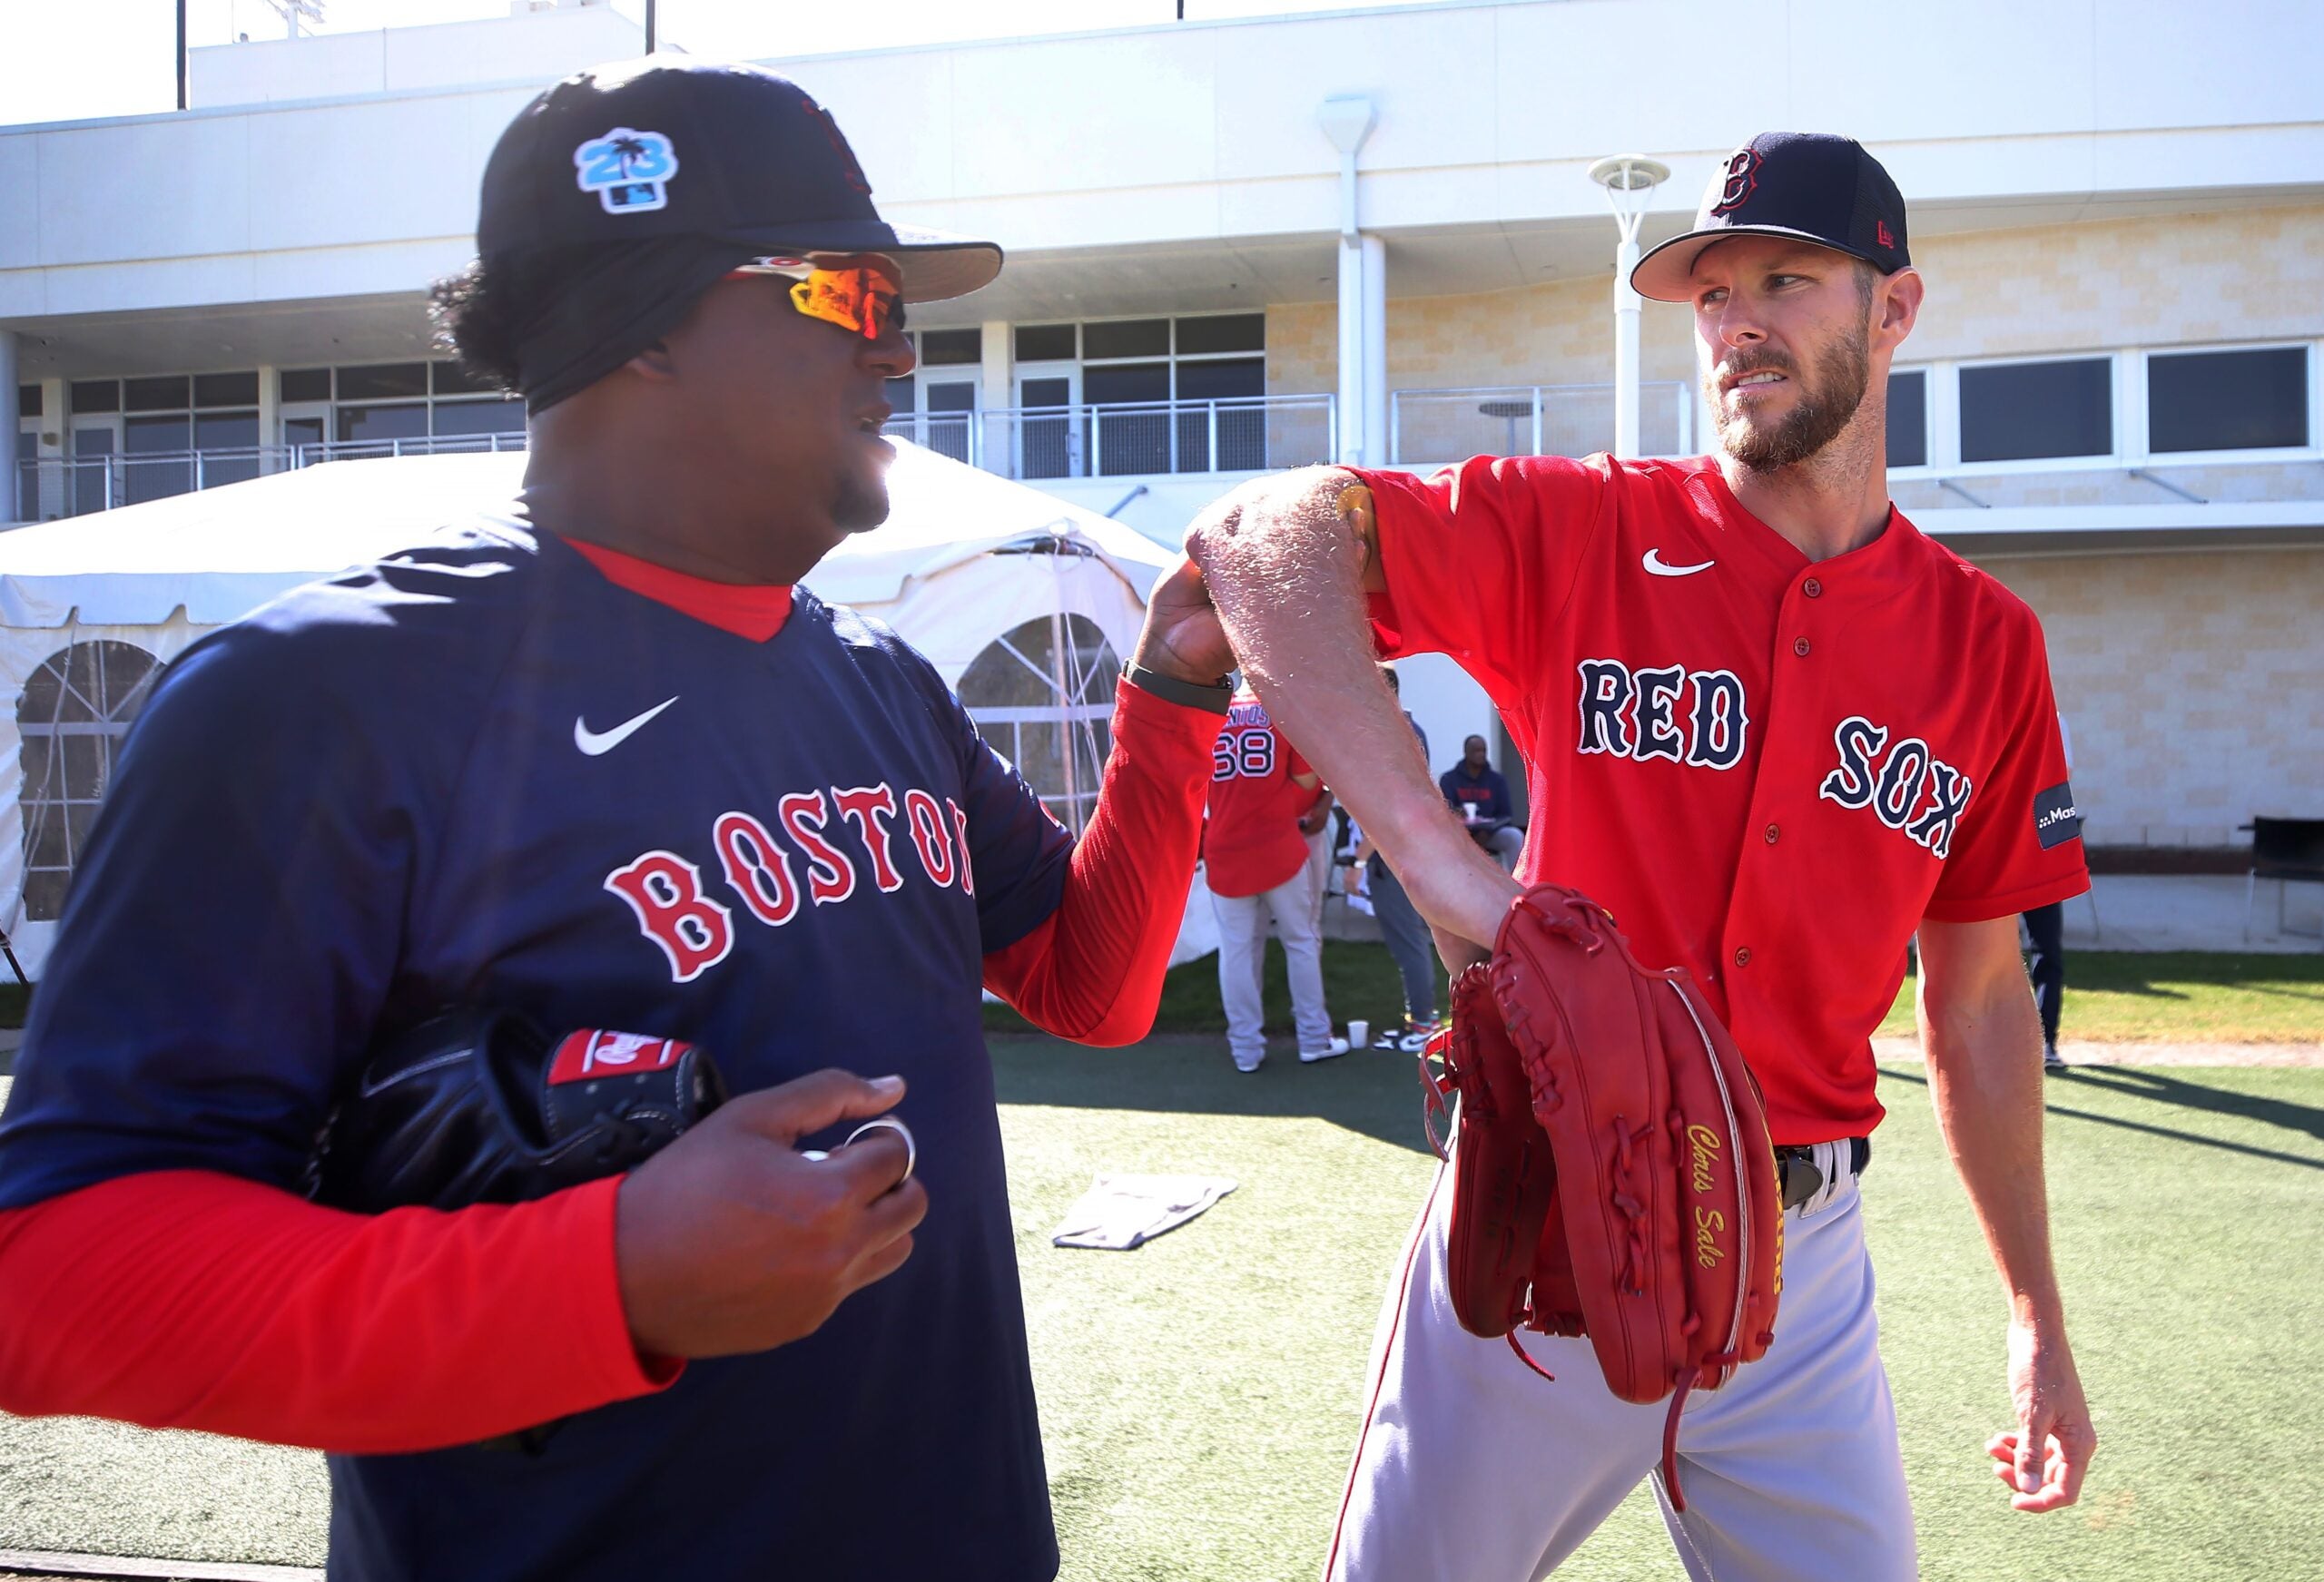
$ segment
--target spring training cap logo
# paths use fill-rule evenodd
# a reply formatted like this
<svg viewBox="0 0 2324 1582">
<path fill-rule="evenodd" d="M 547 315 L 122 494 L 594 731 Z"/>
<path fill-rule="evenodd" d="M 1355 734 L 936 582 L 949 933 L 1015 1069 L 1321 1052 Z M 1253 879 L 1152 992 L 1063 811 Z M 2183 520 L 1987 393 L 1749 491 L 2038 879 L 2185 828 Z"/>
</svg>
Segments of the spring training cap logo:
<svg viewBox="0 0 2324 1582">
<path fill-rule="evenodd" d="M 616 126 L 603 135 L 580 143 L 573 152 L 577 184 L 582 191 L 596 193 L 606 212 L 616 214 L 663 210 L 667 205 L 666 183 L 680 169 L 671 139 L 658 133 Z"/>
</svg>

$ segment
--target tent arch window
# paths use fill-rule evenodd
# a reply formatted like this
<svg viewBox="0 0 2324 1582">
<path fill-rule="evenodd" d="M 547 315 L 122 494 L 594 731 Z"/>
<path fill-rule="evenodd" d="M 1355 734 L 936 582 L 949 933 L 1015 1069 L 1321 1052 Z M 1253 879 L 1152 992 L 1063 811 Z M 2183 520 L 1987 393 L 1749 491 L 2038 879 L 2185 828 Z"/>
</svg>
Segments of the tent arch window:
<svg viewBox="0 0 2324 1582">
<path fill-rule="evenodd" d="M 84 848 L 124 738 L 163 668 L 156 655 L 130 643 L 103 640 L 75 642 L 50 655 L 28 676 L 17 710 L 23 787 L 20 807 L 25 867 L 22 917 L 29 921 L 50 921 L 59 918 L 75 860 Z"/>
<path fill-rule="evenodd" d="M 987 645 L 962 673 L 956 693 L 989 742 L 1015 765 L 1050 811 L 1077 836 L 1087 826 L 1110 747 L 1110 724 L 1121 663 L 1098 623 L 1084 615 L 1062 612 L 1021 623 Z"/>
</svg>

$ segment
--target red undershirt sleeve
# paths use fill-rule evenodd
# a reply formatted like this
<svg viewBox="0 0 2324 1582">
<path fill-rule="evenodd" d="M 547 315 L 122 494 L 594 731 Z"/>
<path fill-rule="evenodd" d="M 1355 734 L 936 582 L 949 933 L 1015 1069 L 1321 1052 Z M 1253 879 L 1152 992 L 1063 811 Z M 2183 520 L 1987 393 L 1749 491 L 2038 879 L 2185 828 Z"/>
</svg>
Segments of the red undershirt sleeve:
<svg viewBox="0 0 2324 1582">
<path fill-rule="evenodd" d="M 213 1172 L 172 1171 L 125 1175 L 0 1214 L 0 1407 L 13 1413 L 87 1415 L 350 1453 L 401 1453 L 488 1438 L 665 1387 L 683 1365 L 640 1360 L 630 1341 L 613 1255 L 617 1176 L 517 1205 L 480 1205 L 449 1213 L 411 1207 L 372 1217 L 320 1207 L 272 1186 Z"/>
<path fill-rule="evenodd" d="M 1023 938 L 983 958 L 985 986 L 1036 1025 L 1058 1036 L 1095 1046 L 1128 1045 L 1150 1031 L 1197 857 L 1212 768 L 1212 750 L 1225 716 L 1166 702 L 1125 682 L 1118 687 L 1111 750 L 1090 822 L 1075 846 L 1059 904 L 1048 919 Z"/>
</svg>

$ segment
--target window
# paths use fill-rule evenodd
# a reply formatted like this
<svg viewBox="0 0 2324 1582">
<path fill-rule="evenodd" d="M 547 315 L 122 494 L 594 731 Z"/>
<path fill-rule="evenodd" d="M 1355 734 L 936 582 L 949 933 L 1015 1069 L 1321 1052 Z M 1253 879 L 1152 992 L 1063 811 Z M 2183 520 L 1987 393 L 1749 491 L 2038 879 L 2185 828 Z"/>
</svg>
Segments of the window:
<svg viewBox="0 0 2324 1582">
<path fill-rule="evenodd" d="M 335 452 L 344 455 L 379 456 L 412 451 L 487 449 L 497 435 L 521 435 L 526 427 L 522 399 L 497 390 L 453 360 L 287 370 L 281 376 L 281 398 L 285 405 L 332 403 L 327 427 L 307 413 L 283 418 L 283 443 L 296 447 L 312 444 L 326 427 Z"/>
<path fill-rule="evenodd" d="M 920 332 L 919 359 L 923 366 L 933 367 L 980 364 L 982 357 L 981 330 L 970 329 L 935 329 Z"/>
<path fill-rule="evenodd" d="M 1246 313 L 1130 320 L 1092 321 L 1080 325 L 1082 399 L 1090 407 L 1084 439 L 1088 472 L 1100 476 L 1259 469 L 1267 466 L 1264 314 Z"/>
<path fill-rule="evenodd" d="M 1110 746 L 1110 719 L 1120 662 L 1097 624 L 1080 614 L 1057 614 L 1022 623 L 987 646 L 964 671 L 956 693 L 990 743 L 1014 764 L 1052 814 L 1077 834 L 1087 825 Z"/>
<path fill-rule="evenodd" d="M 38 384 L 18 385 L 17 393 L 20 418 L 38 418 L 43 415 L 44 401 L 42 386 Z"/>
<path fill-rule="evenodd" d="M 1887 383 L 1886 440 L 1887 466 L 1891 468 L 1925 466 L 1927 460 L 1926 370 L 1892 371 Z"/>
<path fill-rule="evenodd" d="M 1078 358 L 1078 325 L 1069 324 L 1021 326 L 1015 329 L 1015 359 L 1019 362 L 1070 361 Z"/>
<path fill-rule="evenodd" d="M 2114 448 L 2112 416 L 2112 360 L 2103 358 L 1965 367 L 1959 370 L 1960 457 L 1964 463 L 2111 455 Z"/>
<path fill-rule="evenodd" d="M 23 914 L 27 920 L 48 921 L 59 918 L 75 860 L 86 843 L 123 739 L 162 670 L 153 654 L 129 644 L 101 641 L 73 644 L 46 659 L 28 678 L 17 712 L 23 789 L 20 797 L 25 870 Z"/>
<path fill-rule="evenodd" d="M 2309 350 L 2304 347 L 2153 354 L 2147 361 L 2149 450 L 2154 454 L 2306 447 L 2309 442 Z"/>
</svg>

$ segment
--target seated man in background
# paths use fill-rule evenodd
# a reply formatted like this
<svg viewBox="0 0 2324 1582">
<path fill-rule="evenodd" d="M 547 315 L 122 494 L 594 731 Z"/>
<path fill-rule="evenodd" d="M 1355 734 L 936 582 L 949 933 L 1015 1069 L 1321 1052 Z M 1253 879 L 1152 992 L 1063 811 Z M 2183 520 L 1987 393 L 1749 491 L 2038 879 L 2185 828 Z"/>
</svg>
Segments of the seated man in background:
<svg viewBox="0 0 2324 1582">
<path fill-rule="evenodd" d="M 1472 734 L 1464 739 L 1462 760 L 1439 778 L 1439 785 L 1449 805 L 1462 817 L 1471 834 L 1508 872 L 1513 870 L 1523 846 L 1524 830 L 1514 822 L 1513 807 L 1506 779 L 1490 767 L 1487 744 L 1483 736 Z"/>
</svg>

